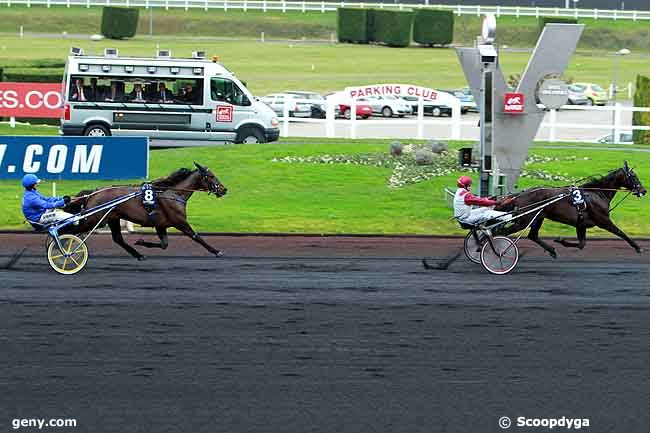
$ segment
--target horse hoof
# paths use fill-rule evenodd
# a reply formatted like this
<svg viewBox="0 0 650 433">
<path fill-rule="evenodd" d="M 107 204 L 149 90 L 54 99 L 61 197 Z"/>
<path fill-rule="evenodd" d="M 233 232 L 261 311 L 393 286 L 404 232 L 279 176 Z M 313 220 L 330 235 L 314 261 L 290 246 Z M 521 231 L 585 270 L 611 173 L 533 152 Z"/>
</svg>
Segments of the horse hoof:
<svg viewBox="0 0 650 433">
<path fill-rule="evenodd" d="M 139 246 L 145 245 L 144 244 L 145 241 L 142 239 L 137 240 L 134 244 L 134 245 Z"/>
<path fill-rule="evenodd" d="M 639 254 L 644 254 L 645 250 L 643 248 L 639 248 L 635 251 Z"/>
<path fill-rule="evenodd" d="M 146 257 L 142 255 L 137 257 L 136 257 L 138 261 L 145 261 L 146 259 Z"/>
<path fill-rule="evenodd" d="M 223 251 L 220 250 L 214 255 L 218 258 L 223 256 L 224 255 Z"/>
<path fill-rule="evenodd" d="M 549 255 L 554 259 L 557 259 L 557 253 L 553 250 L 554 251 L 549 251 Z"/>
<path fill-rule="evenodd" d="M 564 240 L 563 238 L 557 238 L 553 240 L 555 241 L 553 242 L 560 244 L 562 244 Z"/>
</svg>

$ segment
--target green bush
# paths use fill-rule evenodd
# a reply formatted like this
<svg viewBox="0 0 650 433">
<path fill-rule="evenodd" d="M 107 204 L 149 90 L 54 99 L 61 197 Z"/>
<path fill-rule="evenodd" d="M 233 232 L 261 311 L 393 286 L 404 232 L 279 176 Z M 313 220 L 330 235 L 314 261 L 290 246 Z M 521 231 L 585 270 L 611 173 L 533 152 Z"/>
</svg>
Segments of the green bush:
<svg viewBox="0 0 650 433">
<path fill-rule="evenodd" d="M 5 69 L 3 74 L 2 81 L 11 82 L 25 82 L 48 83 L 61 83 L 63 79 L 63 68 L 18 68 Z"/>
<path fill-rule="evenodd" d="M 410 45 L 411 40 L 413 17 L 412 11 L 384 10 L 375 10 L 373 19 L 374 35 L 376 41 L 390 46 L 399 47 L 405 47 Z"/>
<path fill-rule="evenodd" d="M 367 28 L 367 10 L 359 8 L 337 8 L 337 30 L 339 42 L 350 42 L 367 43 L 368 41 Z"/>
<path fill-rule="evenodd" d="M 367 12 L 367 27 L 366 25 L 367 31 L 367 36 L 368 42 L 377 42 L 376 35 L 375 18 L 377 10 L 375 9 L 368 9 Z"/>
<path fill-rule="evenodd" d="M 452 43 L 454 31 L 454 15 L 452 11 L 444 10 L 421 9 L 416 11 L 414 15 L 413 34 L 414 41 L 420 44 L 431 46 L 434 45 L 448 45 Z"/>
<path fill-rule="evenodd" d="M 573 18 L 553 17 L 538 17 L 538 30 L 540 35 L 546 25 L 551 23 L 564 24 L 577 24 L 578 20 Z"/>
<path fill-rule="evenodd" d="M 650 107 L 650 77 L 639 75 L 638 74 L 636 82 L 636 88 L 634 98 L 634 107 Z M 650 112 L 633 112 L 633 126 L 650 126 Z M 650 131 L 638 130 L 633 130 L 633 142 L 639 144 L 650 144 Z"/>
<path fill-rule="evenodd" d="M 139 9 L 135 8 L 111 7 L 104 7 L 103 9 L 101 27 L 101 34 L 106 37 L 112 39 L 120 39 L 129 38 L 135 36 L 137 29 L 139 13 Z"/>
</svg>

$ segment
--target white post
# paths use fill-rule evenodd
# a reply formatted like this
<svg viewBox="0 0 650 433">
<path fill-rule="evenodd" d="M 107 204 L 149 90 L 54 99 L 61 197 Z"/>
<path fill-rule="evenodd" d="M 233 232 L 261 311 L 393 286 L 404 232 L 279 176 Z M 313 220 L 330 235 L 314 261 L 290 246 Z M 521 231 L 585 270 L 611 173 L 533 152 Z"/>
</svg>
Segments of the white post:
<svg viewBox="0 0 650 433">
<path fill-rule="evenodd" d="M 351 102 L 350 111 L 351 111 L 350 116 L 350 122 L 351 120 L 350 129 L 350 137 L 351 139 L 355 139 L 357 138 L 356 129 L 356 120 L 357 102 L 356 98 L 352 98 Z"/>
<path fill-rule="evenodd" d="M 260 42 L 263 43 L 265 42 L 265 32 L 262 31 L 260 35 Z"/>
<path fill-rule="evenodd" d="M 243 11 L 246 12 L 247 12 L 247 0 L 244 0 Z"/>
<path fill-rule="evenodd" d="M 16 126 L 16 118 L 12 116 L 11 118 L 10 116 L 10 120 L 9 124 L 11 128 L 15 128 Z"/>
<path fill-rule="evenodd" d="M 628 87 L 627 85 L 628 89 L 627 88 L 628 92 L 628 99 L 632 99 L 633 95 L 632 97 L 632 83 L 630 82 L 628 82 Z"/>
<path fill-rule="evenodd" d="M 325 7 L 325 3 L 323 0 L 321 3 L 321 13 L 325 13 L 326 12 Z"/>
<path fill-rule="evenodd" d="M 266 14 L 267 10 L 267 0 L 264 0 L 263 3 L 263 12 L 265 12 Z"/>
<path fill-rule="evenodd" d="M 611 99 L 613 98 L 614 92 L 614 83 L 610 83 L 608 90 L 608 98 Z"/>
<path fill-rule="evenodd" d="M 496 17 L 499 18 L 500 16 L 500 5 L 497 5 L 496 8 Z"/>
<path fill-rule="evenodd" d="M 462 12 L 461 10 L 461 6 L 460 3 L 457 7 L 457 16 L 461 16 Z"/>
<path fill-rule="evenodd" d="M 633 21 L 637 21 L 637 12 L 635 9 L 633 12 Z"/>
<path fill-rule="evenodd" d="M 57 196 L 56 182 L 52 182 L 52 196 L 55 197 Z"/>
<path fill-rule="evenodd" d="M 334 95 L 332 95 L 326 99 L 326 138 L 335 138 L 335 107 L 338 103 L 337 97 Z"/>
<path fill-rule="evenodd" d="M 24 35 L 24 28 L 21 24 L 20 29 L 20 38 L 22 39 Z"/>
<path fill-rule="evenodd" d="M 304 0 L 303 0 L 302 5 L 302 13 L 305 13 L 306 11 L 306 5 Z"/>
<path fill-rule="evenodd" d="M 336 33 L 332 32 L 330 34 L 330 42 L 331 44 L 335 44 L 336 43 L 335 34 Z"/>
<path fill-rule="evenodd" d="M 283 98 L 283 129 L 282 133 L 283 137 L 288 137 L 289 133 L 289 107 L 288 103 L 287 98 L 285 95 Z"/>
<path fill-rule="evenodd" d="M 549 141 L 554 143 L 557 139 L 556 138 L 556 132 L 557 114 L 557 110 L 555 109 L 551 109 L 550 112 L 550 124 Z"/>
<path fill-rule="evenodd" d="M 516 8 L 516 18 L 519 19 L 520 17 L 520 8 L 518 5 Z"/>
<path fill-rule="evenodd" d="M 286 13 L 286 1 L 284 0 L 282 0 L 282 13 Z"/>
<path fill-rule="evenodd" d="M 417 118 L 417 138 L 419 139 L 423 139 L 424 137 L 424 130 L 423 132 L 424 126 L 424 106 L 423 102 L 424 102 L 422 97 L 421 95 L 418 99 Z"/>
<path fill-rule="evenodd" d="M 621 103 L 616 102 L 614 106 L 614 131 L 613 144 L 620 144 L 621 122 Z"/>
<path fill-rule="evenodd" d="M 539 7 L 536 7 L 535 12 L 536 15 L 534 16 L 537 18 L 539 18 Z"/>
</svg>

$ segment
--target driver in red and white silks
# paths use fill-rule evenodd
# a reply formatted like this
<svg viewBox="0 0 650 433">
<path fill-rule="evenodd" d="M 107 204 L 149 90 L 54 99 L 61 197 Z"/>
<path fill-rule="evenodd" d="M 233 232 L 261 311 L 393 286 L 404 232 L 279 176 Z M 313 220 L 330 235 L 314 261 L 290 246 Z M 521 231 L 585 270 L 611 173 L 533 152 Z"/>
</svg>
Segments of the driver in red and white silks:
<svg viewBox="0 0 650 433">
<path fill-rule="evenodd" d="M 502 221 L 509 221 L 512 217 L 510 213 L 498 211 L 491 208 L 499 203 L 498 201 L 488 198 L 479 197 L 471 193 L 472 179 L 467 176 L 461 176 L 457 181 L 458 190 L 456 192 L 454 198 L 454 216 L 462 223 L 473 225 L 477 225 L 483 222 L 494 219 L 498 219 Z"/>
</svg>

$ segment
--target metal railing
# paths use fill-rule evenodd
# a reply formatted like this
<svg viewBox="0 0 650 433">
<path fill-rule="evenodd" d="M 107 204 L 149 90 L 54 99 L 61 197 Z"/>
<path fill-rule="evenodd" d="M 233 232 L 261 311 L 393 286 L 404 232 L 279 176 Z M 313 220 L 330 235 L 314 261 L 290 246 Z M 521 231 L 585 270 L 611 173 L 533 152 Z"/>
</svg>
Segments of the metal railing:
<svg viewBox="0 0 650 433">
<path fill-rule="evenodd" d="M 453 11 L 457 15 L 474 15 L 478 16 L 488 13 L 498 16 L 532 17 L 549 16 L 573 18 L 583 18 L 625 20 L 650 20 L 650 11 L 603 9 L 583 9 L 506 6 L 456 5 L 444 5 L 436 4 L 427 0 L 423 3 L 414 4 L 392 3 L 376 3 L 316 1 L 239 0 L 59 0 L 1 0 L 0 6 L 25 5 L 29 7 L 33 5 L 60 6 L 81 6 L 89 8 L 96 6 L 117 6 L 171 9 L 169 8 L 198 9 L 242 10 L 271 11 L 330 12 L 342 7 L 401 9 L 435 8 Z"/>
</svg>

